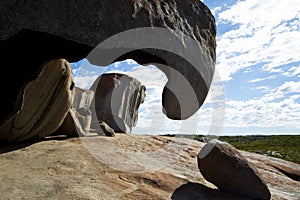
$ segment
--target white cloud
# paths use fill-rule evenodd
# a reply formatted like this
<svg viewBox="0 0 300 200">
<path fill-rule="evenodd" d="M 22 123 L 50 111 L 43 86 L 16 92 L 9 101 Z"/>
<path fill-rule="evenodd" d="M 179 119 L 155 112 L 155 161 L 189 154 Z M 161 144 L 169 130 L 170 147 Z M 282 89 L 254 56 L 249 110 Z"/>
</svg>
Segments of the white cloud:
<svg viewBox="0 0 300 200">
<path fill-rule="evenodd" d="M 127 73 L 128 75 L 136 78 L 142 83 L 146 85 L 159 85 L 163 86 L 166 84 L 167 80 L 167 78 L 164 73 L 154 66 L 153 65 L 145 66 L 138 65 L 138 66 L 133 67 L 132 70 Z"/>
<path fill-rule="evenodd" d="M 75 85 L 83 89 L 89 89 L 94 82 L 98 77 L 105 69 L 105 68 L 89 64 L 87 60 L 82 63 L 82 65 L 77 69 L 73 70 L 73 74 Z"/>
<path fill-rule="evenodd" d="M 247 0 L 237 2 L 232 6 L 216 13 L 216 19 L 218 24 L 224 24 L 232 26 L 232 29 L 217 37 L 217 68 L 223 80 L 226 81 L 231 80 L 239 70 L 250 70 L 252 74 L 258 69 L 252 68 L 255 65 L 265 72 L 275 73 L 279 73 L 285 77 L 300 77 L 300 69 L 299 65 L 300 57 L 300 47 L 296 41 L 300 41 L 299 27 L 300 5 L 300 1 L 287 1 L 283 2 L 278 0 L 263 1 Z M 267 86 L 259 86 L 254 89 L 263 91 L 264 95 L 253 99 L 247 99 L 243 101 L 237 101 L 229 99 L 226 103 L 226 112 L 225 127 L 287 127 L 300 128 L 300 117 L 298 113 L 300 112 L 299 96 L 300 90 L 300 81 L 288 81 L 276 88 L 271 84 Z M 256 83 L 261 81 L 274 79 L 280 75 L 269 75 L 265 77 L 260 77 L 249 81 L 249 83 Z M 286 67 L 290 65 L 293 65 L 288 69 Z"/>
<path fill-rule="evenodd" d="M 284 94 L 291 93 L 300 93 L 300 81 L 288 81 L 290 82 L 286 82 L 282 85 L 276 89 L 276 92 L 281 93 L 286 93 Z"/>
<path fill-rule="evenodd" d="M 225 127 L 249 127 L 253 126 L 264 127 L 277 127 L 279 126 L 299 128 L 299 122 L 300 118 L 298 113 L 300 112 L 300 105 L 296 103 L 294 99 L 288 98 L 284 100 L 279 102 L 266 102 L 262 99 L 246 101 L 231 101 L 227 102 L 226 113 Z"/>
<path fill-rule="evenodd" d="M 278 0 L 262 1 L 246 0 L 240 1 L 226 10 L 219 12 L 216 18 L 219 23 L 229 23 L 236 26 L 234 30 L 230 30 L 217 38 L 217 66 L 222 76 L 223 80 L 231 80 L 233 75 L 239 70 L 261 63 L 265 63 L 263 70 L 273 72 L 283 72 L 280 66 L 300 61 L 300 47 L 296 41 L 300 41 L 299 27 L 300 5 L 300 1 L 282 1 Z"/>
<path fill-rule="evenodd" d="M 139 64 L 135 61 L 131 59 L 127 59 L 122 62 L 124 62 L 128 65 L 137 65 Z"/>
<path fill-rule="evenodd" d="M 220 12 L 222 8 L 220 7 L 222 6 L 218 6 L 213 9 L 211 11 L 214 16 L 216 15 L 216 13 Z"/>
<path fill-rule="evenodd" d="M 290 69 L 283 73 L 281 74 L 287 77 L 291 77 L 299 75 L 298 76 L 300 75 L 300 64 L 298 67 L 294 66 L 290 68 Z"/>
<path fill-rule="evenodd" d="M 73 76 L 76 76 L 79 71 L 79 69 L 72 69 L 72 72 Z"/>
<path fill-rule="evenodd" d="M 270 90 L 270 87 L 266 86 L 259 86 L 254 89 L 259 90 L 263 91 L 261 92 L 266 92 Z"/>
<path fill-rule="evenodd" d="M 73 69 L 73 73 L 75 84 L 75 85 L 84 89 L 89 89 L 97 78 L 99 76 L 104 73 L 116 73 L 131 74 L 136 70 L 130 71 L 127 73 L 128 71 L 118 69 L 125 65 L 129 70 L 132 66 L 134 68 L 137 64 L 134 60 L 128 59 L 124 61 L 118 62 L 113 63 L 111 66 L 105 67 L 98 66 L 90 64 L 88 60 L 84 59 L 81 63 L 80 67 L 77 63 L 75 63 L 71 64 L 75 67 L 79 67 L 76 69 Z"/>
<path fill-rule="evenodd" d="M 253 0 L 246 0 L 242 1 L 239 1 L 229 9 L 218 15 L 223 20 L 229 21 L 233 23 L 237 23 L 252 22 L 257 22 L 252 27 L 262 27 L 267 23 L 272 26 L 277 25 L 283 20 L 289 20 L 299 15 L 299 1 L 286 1 L 284 2 L 280 0 L 261 1 Z M 269 10 L 271 12 L 265 12 Z M 252 13 L 254 15 L 248 15 Z"/>
<path fill-rule="evenodd" d="M 114 68 L 119 68 L 121 66 L 121 62 L 117 62 L 113 63 Z"/>
<path fill-rule="evenodd" d="M 272 76 L 261 78 L 257 78 L 249 81 L 250 83 L 254 83 L 262 81 L 271 79 L 275 79 L 277 77 L 273 75 Z"/>
<path fill-rule="evenodd" d="M 78 76 L 74 77 L 75 84 L 76 86 L 81 88 L 84 89 L 89 89 L 96 79 L 97 79 L 98 75 L 89 75 L 87 76 Z"/>
<path fill-rule="evenodd" d="M 259 89 L 265 90 L 266 94 L 260 98 L 242 101 L 238 101 L 230 100 L 226 102 L 226 114 L 225 127 L 249 127 L 253 126 L 262 127 L 287 127 L 300 128 L 300 115 L 299 117 L 300 107 L 299 101 L 300 95 L 300 81 L 289 81 L 291 82 L 286 82 L 277 88 L 271 89 L 265 86 L 256 87 Z"/>
</svg>

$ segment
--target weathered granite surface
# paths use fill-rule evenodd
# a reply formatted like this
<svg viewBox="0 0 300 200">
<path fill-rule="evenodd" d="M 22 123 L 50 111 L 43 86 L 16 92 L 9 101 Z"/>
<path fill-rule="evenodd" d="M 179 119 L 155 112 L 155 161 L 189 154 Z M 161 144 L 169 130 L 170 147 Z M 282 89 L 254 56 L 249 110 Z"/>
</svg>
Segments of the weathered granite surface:
<svg viewBox="0 0 300 200">
<path fill-rule="evenodd" d="M 165 112 L 170 119 L 183 119 L 187 118 L 197 111 L 205 99 L 213 76 L 215 61 L 215 52 L 216 44 L 215 40 L 216 32 L 215 20 L 209 9 L 200 1 L 192 0 L 167 0 L 163 1 L 155 0 L 135 0 L 121 1 L 95 0 L 91 1 L 79 0 L 75 2 L 66 0 L 59 1 L 43 0 L 38 1 L 32 0 L 25 1 L 11 0 L 1 0 L 0 5 L 0 56 L 2 63 L 1 71 L 5 76 L 10 75 L 9 81 L 0 80 L 1 85 L 5 84 L 11 87 L 3 88 L 5 96 L 1 104 L 0 124 L 4 122 L 8 117 L 15 114 L 13 108 L 17 98 L 17 94 L 21 91 L 27 83 L 35 79 L 41 70 L 41 66 L 48 60 L 58 58 L 64 58 L 70 62 L 74 62 L 86 57 L 94 64 L 110 64 L 102 63 L 105 56 L 97 56 L 98 60 L 88 56 L 92 49 L 101 42 L 114 35 L 130 29 L 145 27 L 159 27 L 169 31 L 172 37 L 159 37 L 146 31 L 146 34 L 133 35 L 134 41 L 142 41 L 138 38 L 143 37 L 145 41 L 157 40 L 153 44 L 152 49 L 131 49 L 128 53 L 114 59 L 115 61 L 130 58 L 134 59 L 141 64 L 155 63 L 169 66 L 172 68 L 159 67 L 169 78 L 163 93 L 163 104 Z M 120 39 L 114 46 L 124 45 L 135 45 L 132 41 Z M 157 45 L 164 45 L 163 49 L 157 49 Z M 182 37 L 183 34 L 189 36 L 192 40 Z M 186 81 L 182 84 L 178 85 L 181 79 Z M 164 48 L 174 51 L 168 53 Z M 172 69 L 179 73 L 171 73 Z M 191 49 L 192 44 L 197 44 Z"/>
<path fill-rule="evenodd" d="M 175 137 L 176 138 L 157 136 L 142 136 L 123 134 L 116 134 L 116 137 L 95 136 L 69 139 L 57 138 L 52 138 L 33 144 L 28 143 L 21 146 L 0 146 L 0 199 L 53 199 L 77 199 L 81 200 L 88 199 L 94 200 L 129 199 L 154 199 L 193 200 L 197 199 L 214 200 L 242 200 L 246 198 L 219 191 L 216 186 L 204 179 L 197 166 L 197 154 L 205 144 L 193 140 Z M 285 173 L 289 171 L 300 172 L 300 165 L 279 159 L 247 152 L 239 151 L 258 171 L 270 190 L 272 200 L 298 200 L 300 196 L 300 182 L 289 177 Z M 276 168 L 280 166 L 282 170 Z"/>
</svg>

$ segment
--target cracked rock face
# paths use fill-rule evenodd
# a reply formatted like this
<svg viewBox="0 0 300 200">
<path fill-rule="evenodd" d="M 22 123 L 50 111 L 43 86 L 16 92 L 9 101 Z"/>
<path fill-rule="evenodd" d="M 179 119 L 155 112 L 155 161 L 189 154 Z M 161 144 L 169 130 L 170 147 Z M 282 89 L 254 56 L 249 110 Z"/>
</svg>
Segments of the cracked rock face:
<svg viewBox="0 0 300 200">
<path fill-rule="evenodd" d="M 66 0 L 58 1 L 43 0 L 39 1 L 30 0 L 26 1 L 2 0 L 0 4 L 0 22 L 2 27 L 0 31 L 0 52 L 2 63 L 2 74 L 11 74 L 11 79 L 7 82 L 1 79 L 2 83 L 11 86 L 3 91 L 6 95 L 1 106 L 0 125 L 14 114 L 13 108 L 17 98 L 17 94 L 31 81 L 37 77 L 44 63 L 51 59 L 64 58 L 70 62 L 78 61 L 84 58 L 100 43 L 114 35 L 130 29 L 145 27 L 156 27 L 165 28 L 179 40 L 174 49 L 180 49 L 179 53 L 169 52 L 159 49 L 134 49 L 110 62 L 131 58 L 144 65 L 154 63 L 167 75 L 168 81 L 162 95 L 164 111 L 169 118 L 176 119 L 184 119 L 190 117 L 201 106 L 207 95 L 214 71 L 216 42 L 215 41 L 216 30 L 214 18 L 209 10 L 201 1 L 191 0 L 169 0 L 161 1 L 139 0 L 115 1 L 112 5 L 111 1 L 103 0 L 97 0 L 91 1 L 79 0 L 75 2 Z M 186 35 L 194 41 L 198 46 L 199 51 L 191 51 L 190 46 L 186 46 L 186 40 L 182 39 L 181 35 Z M 201 62 L 195 65 L 181 55 L 182 51 L 195 58 L 201 57 Z M 93 64 L 103 64 L 96 60 L 90 59 Z M 171 67 L 169 69 L 159 65 L 161 64 Z M 169 38 L 164 38 L 160 41 L 168 41 Z M 178 85 L 183 79 L 184 84 Z M 172 73 L 172 68 L 178 73 Z M 190 104 L 192 98 L 194 103 Z M 16 105 L 20 107 L 20 102 Z"/>
</svg>

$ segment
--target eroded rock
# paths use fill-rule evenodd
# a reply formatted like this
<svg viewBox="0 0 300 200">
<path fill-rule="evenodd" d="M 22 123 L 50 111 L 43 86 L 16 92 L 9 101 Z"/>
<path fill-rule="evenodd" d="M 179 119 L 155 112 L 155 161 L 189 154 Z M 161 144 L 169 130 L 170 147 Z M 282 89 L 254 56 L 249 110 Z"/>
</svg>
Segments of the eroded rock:
<svg viewBox="0 0 300 200">
<path fill-rule="evenodd" d="M 102 130 L 106 136 L 114 137 L 115 136 L 115 132 L 107 123 L 103 121 L 99 121 L 99 124 Z M 98 135 L 100 135 L 99 132 Z"/>
<path fill-rule="evenodd" d="M 82 136 L 86 136 L 90 133 L 95 133 L 99 135 L 114 136 L 115 132 L 122 133 L 131 133 L 132 128 L 137 125 L 138 117 L 138 109 L 140 104 L 144 102 L 145 94 L 145 87 L 137 79 L 124 74 L 111 73 L 107 74 L 103 74 L 97 78 L 89 91 L 76 87 L 75 88 L 74 100 L 72 106 L 69 111 L 67 116 L 58 131 L 59 133 L 72 136 L 77 135 Z"/>
<path fill-rule="evenodd" d="M 84 136 L 88 135 L 91 131 L 93 122 L 94 123 L 98 122 L 96 118 L 97 117 L 93 117 L 93 112 L 92 108 L 94 99 L 94 91 L 90 90 L 85 90 L 78 87 L 75 87 L 74 94 L 74 99 L 71 107 L 66 118 L 61 126 L 58 131 L 64 134 L 69 135 Z M 98 131 L 99 132 L 101 130 L 96 130 L 96 132 Z"/>
<path fill-rule="evenodd" d="M 222 191 L 224 191 L 248 197 L 252 199 L 257 199 L 268 200 L 271 198 L 271 194 L 266 184 L 260 177 L 260 175 L 254 166 L 250 164 L 245 157 L 240 154 L 238 150 L 231 145 L 227 143 L 216 140 L 212 140 L 204 146 L 199 153 L 197 158 L 200 171 L 204 178 L 218 187 Z"/>
<path fill-rule="evenodd" d="M 7 84 L 11 87 L 5 90 L 6 96 L 1 108 L 0 124 L 10 116 L 14 114 L 12 102 L 16 101 L 16 96 L 27 82 L 34 80 L 41 65 L 47 60 L 57 58 L 65 58 L 70 62 L 74 62 L 88 56 L 92 49 L 100 43 L 114 35 L 130 29 L 145 27 L 158 27 L 165 28 L 178 40 L 175 45 L 173 39 L 162 37 L 157 43 L 170 47 L 175 50 L 179 50 L 178 54 L 167 52 L 163 49 L 130 49 L 131 51 L 114 59 L 110 62 L 131 58 L 142 64 L 156 63 L 169 66 L 183 76 L 183 79 L 188 81 L 184 84 L 177 84 L 181 79 L 180 75 L 172 73 L 164 67 L 159 68 L 168 76 L 168 82 L 163 92 L 163 104 L 166 115 L 173 119 L 185 119 L 192 115 L 201 106 L 207 95 L 213 75 L 215 62 L 216 34 L 215 20 L 209 9 L 200 1 L 178 0 L 152 1 L 148 0 L 116 1 L 112 4 L 109 0 L 79 1 L 74 2 L 65 0 L 55 2 L 47 0 L 36 1 L 32 0 L 23 1 L 1 0 L 0 5 L 0 22 L 2 27 L 0 31 L 0 53 L 3 66 L 11 66 L 2 68 L 2 74 L 14 74 L 9 82 L 5 81 L 0 82 L 1 85 Z M 188 36 L 200 47 L 194 51 L 186 40 L 182 38 L 183 34 Z M 181 55 L 184 51 L 194 58 L 202 58 L 195 65 Z M 104 56 L 99 55 L 97 60 L 89 57 L 89 61 L 94 64 L 103 65 L 111 64 L 100 62 Z M 142 36 L 151 37 L 152 33 L 138 35 L 135 41 L 141 41 Z"/>
<path fill-rule="evenodd" d="M 72 104 L 74 89 L 74 84 L 71 69 L 69 63 L 63 59 L 51 60 L 43 66 L 41 72 L 37 78 L 29 83 L 25 87 L 24 92 L 20 93 L 19 96 L 21 102 L 21 108 L 17 107 L 16 114 L 3 123 L 0 129 L 0 141 L 7 142 L 5 141 L 14 142 L 24 141 L 36 137 L 42 138 L 49 135 L 58 129 L 63 122 Z"/>
<path fill-rule="evenodd" d="M 95 82 L 91 88 L 91 90 L 95 91 L 95 103 L 94 101 L 95 110 L 98 121 L 103 121 L 109 125 L 115 132 L 124 133 L 131 133 L 132 127 L 136 126 L 138 119 L 138 109 L 140 104 L 144 102 L 145 94 L 145 87 L 135 78 L 129 76 L 125 74 L 113 73 L 109 73 L 107 74 L 102 74 Z"/>
</svg>

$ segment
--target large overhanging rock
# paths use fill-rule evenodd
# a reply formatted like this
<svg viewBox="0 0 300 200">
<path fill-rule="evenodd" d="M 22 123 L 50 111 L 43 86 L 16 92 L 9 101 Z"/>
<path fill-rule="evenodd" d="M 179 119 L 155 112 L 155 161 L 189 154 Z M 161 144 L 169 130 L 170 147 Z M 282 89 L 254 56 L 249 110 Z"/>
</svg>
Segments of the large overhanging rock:
<svg viewBox="0 0 300 200">
<path fill-rule="evenodd" d="M 173 34 L 178 36 L 181 52 L 189 52 L 190 48 L 185 46 L 185 40 L 180 40 L 182 33 L 197 41 L 201 51 L 191 52 L 204 58 L 197 66 L 178 55 L 156 49 L 137 49 L 118 57 L 114 61 L 131 58 L 142 64 L 155 63 L 169 66 L 180 74 L 170 73 L 170 69 L 159 67 L 168 76 L 168 82 L 163 93 L 163 104 L 167 117 L 174 119 L 184 119 L 189 117 L 201 106 L 207 95 L 214 71 L 216 45 L 215 40 L 216 30 L 214 18 L 209 9 L 199 0 L 173 0 L 157 1 L 143 0 L 121 1 L 96 0 L 92 1 L 79 0 L 75 2 L 66 0 L 58 1 L 42 0 L 38 1 L 32 0 L 24 1 L 4 0 L 0 2 L 0 20 L 1 26 L 0 33 L 1 74 L 10 76 L 9 82 L 1 78 L 0 85 L 10 85 L 1 89 L 6 98 L 2 98 L 0 124 L 16 113 L 13 109 L 18 93 L 23 90 L 25 85 L 36 78 L 41 70 L 40 66 L 48 60 L 56 58 L 64 58 L 72 63 L 88 56 L 92 49 L 111 36 L 127 30 L 143 27 L 159 27 L 168 29 Z M 183 85 L 177 85 L 181 79 L 189 81 Z M 89 59 L 93 64 L 103 64 L 97 60 Z M 193 95 L 197 96 L 193 103 L 189 103 Z M 186 91 L 188 85 L 192 90 Z M 22 105 L 17 102 L 18 107 Z"/>
</svg>

